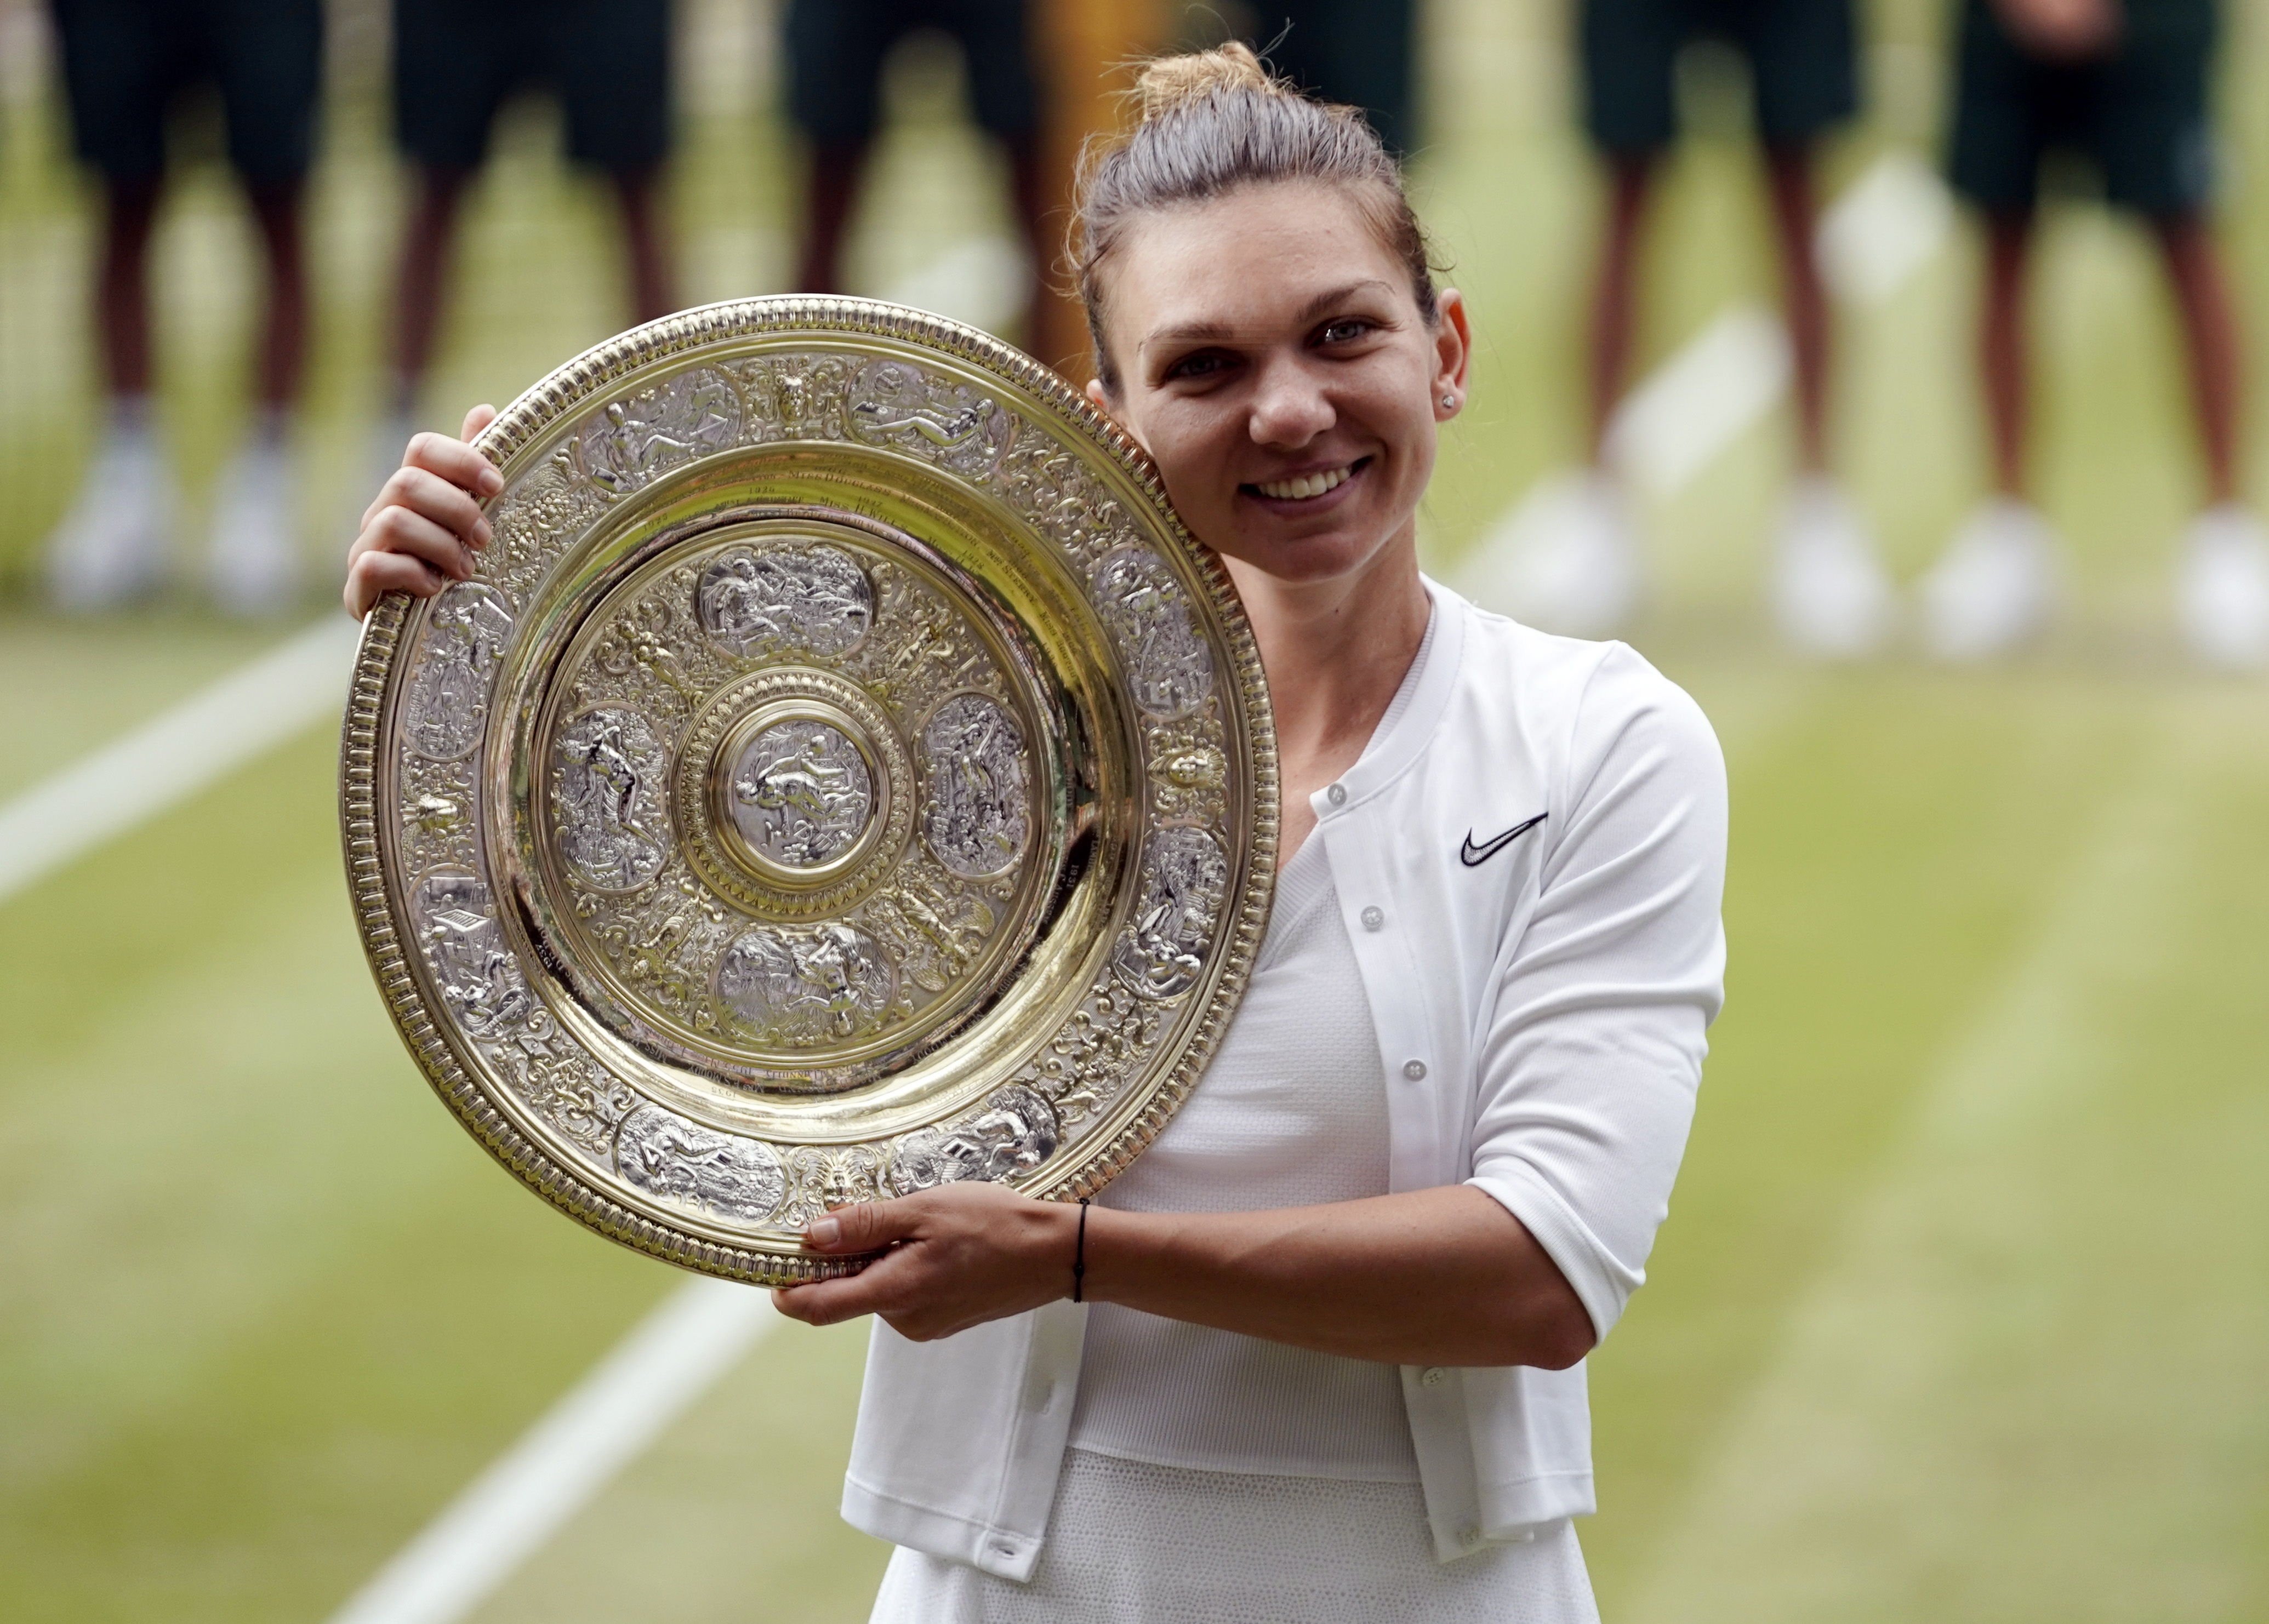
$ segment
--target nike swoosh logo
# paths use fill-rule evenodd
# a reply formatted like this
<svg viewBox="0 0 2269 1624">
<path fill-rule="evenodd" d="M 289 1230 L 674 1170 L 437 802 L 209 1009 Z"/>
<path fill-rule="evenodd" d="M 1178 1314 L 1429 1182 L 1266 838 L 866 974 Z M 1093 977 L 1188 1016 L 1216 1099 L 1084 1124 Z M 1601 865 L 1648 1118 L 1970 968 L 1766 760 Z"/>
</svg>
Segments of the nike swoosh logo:
<svg viewBox="0 0 2269 1624">
<path fill-rule="evenodd" d="M 1475 845 L 1470 830 L 1465 839 L 1460 854 L 1462 862 L 1468 867 L 1479 867 L 1520 836 L 1546 820 L 1549 812 L 1539 814 L 1512 827 L 1483 845 Z"/>
</svg>

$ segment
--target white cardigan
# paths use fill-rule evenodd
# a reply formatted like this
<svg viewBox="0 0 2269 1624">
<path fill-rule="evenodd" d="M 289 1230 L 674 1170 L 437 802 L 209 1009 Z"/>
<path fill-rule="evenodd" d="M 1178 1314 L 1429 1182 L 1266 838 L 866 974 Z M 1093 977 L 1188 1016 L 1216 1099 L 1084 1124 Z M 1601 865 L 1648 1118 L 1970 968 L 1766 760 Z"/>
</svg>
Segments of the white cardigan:
<svg viewBox="0 0 2269 1624">
<path fill-rule="evenodd" d="M 1504 1204 L 1555 1259 L 1604 1337 L 1638 1285 L 1685 1144 L 1710 1022 L 1722 1002 L 1726 785 L 1719 748 L 1697 705 L 1627 646 L 1554 638 L 1489 614 L 1430 581 L 1438 626 L 1416 694 L 1354 769 L 1312 800 L 1377 1030 L 1389 1091 L 1392 1187 L 1398 1192 L 1465 1181 Z M 875 1325 L 842 1508 L 846 1521 L 875 1536 L 1017 1581 L 1030 1577 L 1045 1537 L 1079 1378 L 1085 1308 L 1065 1301 L 922 1345 Z M 1436 1549 L 1442 1561 L 1594 1509 L 1585 1366 L 1401 1369 L 1402 1385 Z M 1498 837 L 1541 814 L 1541 822 L 1499 845 Z"/>
</svg>

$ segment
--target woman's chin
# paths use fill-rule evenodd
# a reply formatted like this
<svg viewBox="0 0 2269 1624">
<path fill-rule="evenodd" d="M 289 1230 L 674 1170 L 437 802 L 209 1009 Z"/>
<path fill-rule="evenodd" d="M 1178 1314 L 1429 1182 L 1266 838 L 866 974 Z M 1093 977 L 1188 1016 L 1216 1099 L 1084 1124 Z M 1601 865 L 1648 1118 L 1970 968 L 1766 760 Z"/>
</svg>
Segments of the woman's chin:
<svg viewBox="0 0 2269 1624">
<path fill-rule="evenodd" d="M 1280 582 L 1294 585 L 1315 584 L 1359 574 L 1374 561 L 1386 543 L 1378 540 L 1336 534 L 1291 540 L 1263 540 L 1242 536 L 1238 546 L 1223 550 L 1229 560 Z"/>
</svg>

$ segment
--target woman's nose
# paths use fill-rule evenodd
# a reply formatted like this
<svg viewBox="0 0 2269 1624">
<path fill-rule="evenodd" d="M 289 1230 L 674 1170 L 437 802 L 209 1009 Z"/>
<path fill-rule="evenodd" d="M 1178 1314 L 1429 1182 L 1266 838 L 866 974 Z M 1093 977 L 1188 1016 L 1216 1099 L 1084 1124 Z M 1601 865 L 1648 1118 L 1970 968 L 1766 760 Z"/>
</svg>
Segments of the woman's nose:
<svg viewBox="0 0 2269 1624">
<path fill-rule="evenodd" d="M 1308 368 L 1289 360 L 1268 364 L 1261 369 L 1252 402 L 1249 431 L 1256 444 L 1295 447 L 1307 444 L 1334 424 L 1336 413 L 1320 380 Z"/>
</svg>

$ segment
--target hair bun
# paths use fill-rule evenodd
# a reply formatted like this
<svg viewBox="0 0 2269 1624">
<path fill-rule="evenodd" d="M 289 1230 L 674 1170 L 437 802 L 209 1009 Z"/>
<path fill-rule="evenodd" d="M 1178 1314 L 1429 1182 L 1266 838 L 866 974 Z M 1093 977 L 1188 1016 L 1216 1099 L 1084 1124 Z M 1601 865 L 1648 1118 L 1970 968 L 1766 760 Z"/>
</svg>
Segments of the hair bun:
<svg viewBox="0 0 2269 1624">
<path fill-rule="evenodd" d="M 1149 62 L 1139 75 L 1134 88 L 1140 101 L 1142 119 L 1147 122 L 1193 102 L 1222 92 L 1249 91 L 1275 95 L 1286 93 L 1284 87 L 1273 78 L 1249 47 L 1239 41 L 1231 41 L 1211 50 L 1158 57 Z"/>
</svg>

